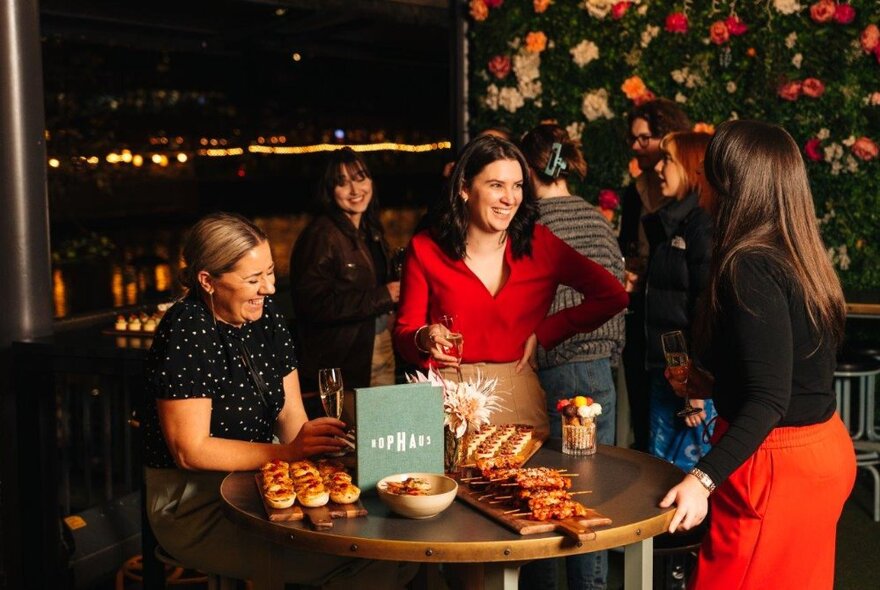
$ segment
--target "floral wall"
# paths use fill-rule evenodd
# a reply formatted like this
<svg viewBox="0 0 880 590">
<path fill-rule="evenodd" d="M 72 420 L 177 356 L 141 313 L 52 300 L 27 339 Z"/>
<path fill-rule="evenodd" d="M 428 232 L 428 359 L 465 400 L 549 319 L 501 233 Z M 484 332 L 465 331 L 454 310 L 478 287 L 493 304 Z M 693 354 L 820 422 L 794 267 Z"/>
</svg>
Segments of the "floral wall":
<svg viewBox="0 0 880 590">
<path fill-rule="evenodd" d="M 471 133 L 492 126 L 508 127 L 517 137 L 541 121 L 552 120 L 566 127 L 571 137 L 580 140 L 590 168 L 586 181 L 577 190 L 590 201 L 598 204 L 600 193 L 606 214 L 613 214 L 614 200 L 607 191 L 620 191 L 637 173 L 626 144 L 626 114 L 634 105 L 659 95 L 679 102 L 698 127 L 710 130 L 727 119 L 755 118 L 783 125 L 801 146 L 812 183 L 820 225 L 831 259 L 849 289 L 880 289 L 880 148 L 880 1 L 853 0 L 849 2 L 788 0 L 469 0 L 468 96 Z"/>
</svg>

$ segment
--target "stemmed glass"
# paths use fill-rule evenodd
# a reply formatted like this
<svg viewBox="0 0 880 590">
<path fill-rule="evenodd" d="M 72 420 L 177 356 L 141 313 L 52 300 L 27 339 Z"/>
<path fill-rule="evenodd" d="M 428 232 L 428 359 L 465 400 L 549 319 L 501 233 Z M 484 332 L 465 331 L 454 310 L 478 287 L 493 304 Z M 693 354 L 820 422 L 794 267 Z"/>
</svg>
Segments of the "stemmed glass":
<svg viewBox="0 0 880 590">
<path fill-rule="evenodd" d="M 687 387 L 687 383 L 689 375 L 689 357 L 686 340 L 683 333 L 680 331 L 665 332 L 661 336 L 661 341 L 668 368 L 672 376 L 681 381 L 685 384 L 685 406 L 675 414 L 679 417 L 685 417 L 700 413 L 702 410 L 691 405 L 689 399 Z"/>
<path fill-rule="evenodd" d="M 444 352 L 449 355 L 455 357 L 457 362 L 456 369 L 459 382 L 463 381 L 460 365 L 463 354 L 463 335 L 456 328 L 456 316 L 449 314 L 445 314 L 440 316 L 438 323 L 442 324 L 450 332 L 444 337 L 450 342 L 451 346 L 444 347 Z"/>
<path fill-rule="evenodd" d="M 325 368 L 319 370 L 318 377 L 319 388 L 321 401 L 327 416 L 338 419 L 341 418 L 343 407 L 343 385 L 342 372 L 340 368 Z"/>
</svg>

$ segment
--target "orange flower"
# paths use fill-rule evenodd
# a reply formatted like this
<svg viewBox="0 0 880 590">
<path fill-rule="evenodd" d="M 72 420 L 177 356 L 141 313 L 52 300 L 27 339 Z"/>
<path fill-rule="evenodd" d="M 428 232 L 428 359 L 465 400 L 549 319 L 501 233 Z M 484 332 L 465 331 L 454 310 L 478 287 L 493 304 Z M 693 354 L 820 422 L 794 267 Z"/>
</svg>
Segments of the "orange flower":
<svg viewBox="0 0 880 590">
<path fill-rule="evenodd" d="M 621 89 L 629 100 L 636 100 L 648 92 L 648 90 L 642 79 L 638 76 L 632 76 L 624 81 L 621 87 Z"/>
<path fill-rule="evenodd" d="M 539 32 L 531 32 L 527 35 L 525 40 L 526 50 L 533 53 L 539 53 L 545 50 L 547 43 L 547 37 L 543 32 L 537 31 Z"/>
<path fill-rule="evenodd" d="M 636 178 L 642 174 L 642 171 L 639 166 L 636 158 L 632 158 L 628 164 L 628 170 L 630 175 L 634 178 Z"/>
<path fill-rule="evenodd" d="M 533 0 L 533 4 L 535 13 L 542 13 L 546 11 L 549 6 L 552 2 L 552 0 Z"/>
<path fill-rule="evenodd" d="M 711 135 L 714 135 L 715 131 L 714 125 L 707 123 L 703 122 L 699 122 L 694 125 L 693 132 L 704 133 Z"/>
<path fill-rule="evenodd" d="M 484 0 L 470 0 L 470 14 L 472 18 L 476 21 L 480 22 L 485 20 L 488 16 L 489 11 L 487 6 Z"/>
<path fill-rule="evenodd" d="M 752 58 L 756 57 L 757 53 L 756 49 L 753 47 L 749 47 L 746 52 L 748 57 Z"/>
</svg>

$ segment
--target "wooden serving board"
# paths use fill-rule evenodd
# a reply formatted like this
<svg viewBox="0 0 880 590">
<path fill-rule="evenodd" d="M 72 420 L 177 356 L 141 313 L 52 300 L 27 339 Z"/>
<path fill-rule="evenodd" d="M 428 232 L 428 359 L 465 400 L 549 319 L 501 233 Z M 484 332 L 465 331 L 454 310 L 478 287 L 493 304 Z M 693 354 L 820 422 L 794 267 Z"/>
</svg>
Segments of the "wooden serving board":
<svg viewBox="0 0 880 590">
<path fill-rule="evenodd" d="M 581 518 L 571 518 L 562 520 L 542 521 L 536 520 L 526 516 L 516 516 L 504 513 L 512 509 L 508 503 L 496 504 L 489 504 L 490 498 L 479 499 L 487 495 L 486 491 L 476 488 L 470 488 L 466 482 L 459 482 L 457 497 L 480 512 L 522 535 L 526 535 L 553 532 L 558 532 L 579 541 L 586 541 L 595 537 L 595 533 L 590 527 L 611 525 L 613 520 L 592 509 L 587 508 L 588 516 Z"/>
<path fill-rule="evenodd" d="M 526 445 L 522 453 L 519 454 L 523 457 L 523 464 L 529 460 L 541 447 L 543 443 L 541 440 L 532 438 Z M 465 458 L 460 466 L 463 468 L 475 466 L 475 459 L 472 455 Z"/>
<path fill-rule="evenodd" d="M 305 507 L 298 503 L 286 509 L 280 509 L 272 508 L 265 500 L 262 485 L 262 479 L 260 473 L 255 473 L 255 480 L 260 497 L 269 520 L 273 522 L 287 522 L 307 519 L 314 528 L 332 528 L 332 519 L 341 518 L 351 518 L 364 516 L 368 514 L 360 500 L 351 504 L 341 504 L 330 502 L 325 506 L 314 508 Z"/>
</svg>

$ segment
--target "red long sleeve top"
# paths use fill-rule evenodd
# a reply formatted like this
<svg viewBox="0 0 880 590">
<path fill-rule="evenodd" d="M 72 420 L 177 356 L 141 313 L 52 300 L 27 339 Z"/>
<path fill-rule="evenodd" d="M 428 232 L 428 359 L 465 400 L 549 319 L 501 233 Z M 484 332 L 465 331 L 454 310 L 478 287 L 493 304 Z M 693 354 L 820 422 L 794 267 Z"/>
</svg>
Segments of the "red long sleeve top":
<svg viewBox="0 0 880 590">
<path fill-rule="evenodd" d="M 463 334 L 463 363 L 485 362 L 502 363 L 517 361 L 522 357 L 526 340 L 534 332 L 540 344 L 548 350 L 576 333 L 593 331 L 627 306 L 628 296 L 618 279 L 596 263 L 578 253 L 542 225 L 536 225 L 532 240 L 532 255 L 513 259 L 509 240 L 505 248 L 505 262 L 510 270 L 509 278 L 494 297 L 463 261 L 450 259 L 426 231 L 413 238 L 405 261 L 397 319 L 394 331 L 395 346 L 406 361 L 425 365 L 428 357 L 418 351 L 414 341 L 415 332 L 423 325 L 437 322 L 440 315 L 451 314 L 457 316 L 457 330 Z M 584 295 L 580 305 L 546 316 L 559 284 L 568 285 Z"/>
</svg>

